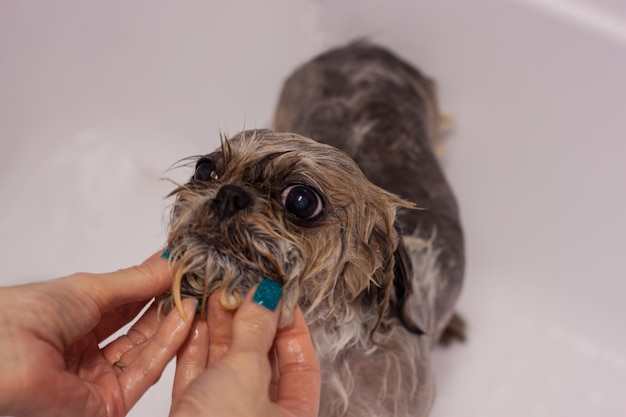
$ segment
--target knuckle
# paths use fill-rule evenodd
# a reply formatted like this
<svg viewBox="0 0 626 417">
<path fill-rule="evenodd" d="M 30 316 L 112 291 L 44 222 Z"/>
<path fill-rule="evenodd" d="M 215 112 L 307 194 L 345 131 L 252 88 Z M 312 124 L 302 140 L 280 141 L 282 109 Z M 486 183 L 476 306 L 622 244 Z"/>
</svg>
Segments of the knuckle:
<svg viewBox="0 0 626 417">
<path fill-rule="evenodd" d="M 127 333 L 127 336 L 130 341 L 135 345 L 140 345 L 147 341 L 150 338 L 145 333 L 135 328 L 130 328 Z"/>
<path fill-rule="evenodd" d="M 240 323 L 251 336 L 260 341 L 273 341 L 276 331 L 276 329 L 272 322 L 271 322 L 264 317 L 257 315 L 255 316 L 248 316 L 242 319 L 242 322 Z"/>
</svg>

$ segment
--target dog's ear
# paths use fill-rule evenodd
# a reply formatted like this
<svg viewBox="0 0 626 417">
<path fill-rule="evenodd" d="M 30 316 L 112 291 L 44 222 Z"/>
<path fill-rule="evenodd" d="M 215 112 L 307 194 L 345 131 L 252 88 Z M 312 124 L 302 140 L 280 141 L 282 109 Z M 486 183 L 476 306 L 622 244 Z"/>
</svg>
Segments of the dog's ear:
<svg viewBox="0 0 626 417">
<path fill-rule="evenodd" d="M 378 267 L 371 277 L 376 284 L 377 290 L 369 294 L 375 294 L 379 314 L 378 321 L 374 330 L 383 324 L 386 317 L 396 317 L 407 330 L 418 335 L 424 335 L 424 324 L 420 318 L 419 307 L 413 283 L 414 277 L 413 265 L 402 238 L 402 234 L 396 217 L 398 208 L 415 209 L 415 205 L 381 189 L 376 189 L 375 198 L 370 199 L 369 213 L 378 212 L 377 219 L 367 239 L 367 247 L 372 255 L 371 259 L 378 258 Z"/>
<path fill-rule="evenodd" d="M 390 298 L 389 302 L 391 311 L 395 314 L 403 325 L 410 331 L 419 335 L 424 335 L 425 333 L 412 315 L 407 310 L 407 303 L 413 293 L 412 278 L 413 273 L 411 260 L 406 250 L 399 229 L 396 223 L 395 230 L 398 236 L 398 245 L 393 257 L 394 261 L 393 278 L 393 293 Z"/>
<path fill-rule="evenodd" d="M 388 212 L 386 216 L 380 216 L 386 219 L 385 226 L 380 223 L 373 230 L 369 240 L 369 249 L 375 249 L 375 253 L 382 255 L 381 266 L 374 275 L 374 279 L 377 284 L 378 289 L 375 293 L 379 311 L 378 322 L 374 330 L 383 324 L 385 317 L 396 317 L 406 329 L 415 334 L 420 335 L 425 334 L 415 303 L 413 280 L 413 266 L 410 257 L 404 244 L 399 226 L 394 220 L 393 212 Z"/>
</svg>

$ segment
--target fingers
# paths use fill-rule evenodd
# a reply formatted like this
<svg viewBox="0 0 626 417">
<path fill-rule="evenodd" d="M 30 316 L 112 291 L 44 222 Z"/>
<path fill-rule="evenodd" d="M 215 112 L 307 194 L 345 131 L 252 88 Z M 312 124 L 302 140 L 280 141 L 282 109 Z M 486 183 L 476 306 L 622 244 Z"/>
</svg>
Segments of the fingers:
<svg viewBox="0 0 626 417">
<path fill-rule="evenodd" d="M 126 334 L 122 335 L 101 350 L 106 359 L 111 363 L 121 360 L 124 355 L 136 347 L 140 347 L 152 338 L 159 328 L 160 320 L 158 313 L 158 307 L 153 303 L 136 323 L 130 328 Z M 128 364 L 134 358 L 127 355 L 124 359 Z M 134 353 L 135 356 L 142 352 L 138 348 Z"/>
<path fill-rule="evenodd" d="M 204 372 L 209 364 L 217 363 L 226 355 L 230 348 L 233 335 L 233 326 L 239 328 L 242 335 L 237 343 L 238 348 L 250 353 L 246 345 L 252 344 L 256 349 L 259 343 L 248 339 L 256 336 L 248 330 L 242 330 L 242 328 L 252 328 L 253 332 L 262 329 L 272 329 L 263 333 L 268 336 L 268 340 L 264 345 L 270 345 L 277 323 L 277 314 L 257 304 L 252 301 L 257 287 L 253 287 L 237 315 L 239 324 L 233 325 L 235 312 L 223 308 L 219 301 L 219 293 L 215 293 L 209 298 L 208 307 L 207 321 L 195 320 L 192 329 L 191 335 L 178 352 L 177 363 L 173 391 L 174 403 L 192 381 L 199 375 Z M 265 348 L 261 347 L 259 351 L 262 354 Z M 270 282 L 270 287 L 277 284 Z M 259 321 L 260 317 L 264 321 Z"/>
<path fill-rule="evenodd" d="M 230 350 L 233 354 L 249 352 L 262 354 L 265 359 L 272 346 L 278 323 L 279 315 L 279 301 L 282 289 L 276 282 L 264 278 L 257 287 L 248 292 L 244 301 L 235 315 L 233 324 L 231 345 Z"/>
<path fill-rule="evenodd" d="M 319 364 L 307 325 L 300 308 L 296 306 L 293 324 L 278 331 L 274 344 L 276 350 L 277 362 L 280 377 L 278 381 L 277 394 L 277 405 L 291 411 L 296 416 L 317 416 L 319 405 L 321 376 Z"/>
<path fill-rule="evenodd" d="M 276 282 L 266 279 L 262 279 L 259 285 L 249 291 L 234 317 L 232 325 L 232 337 L 228 351 L 221 360 L 215 363 L 215 367 L 224 367 L 231 370 L 242 383 L 239 388 L 244 396 L 255 398 L 260 408 L 262 403 L 271 404 L 270 396 L 270 387 L 272 371 L 268 356 L 275 336 L 279 318 L 279 300 L 282 289 Z M 216 368 L 210 366 L 209 371 Z"/>
<path fill-rule="evenodd" d="M 149 299 L 165 292 L 171 286 L 171 278 L 169 262 L 161 257 L 161 253 L 156 253 L 139 265 L 109 273 L 99 274 L 79 274 L 68 278 L 79 280 L 90 287 L 89 294 L 100 306 L 101 311 L 106 311 L 115 306 Z"/>
<path fill-rule="evenodd" d="M 171 311 L 165 319 L 158 319 L 156 312 L 156 307 L 152 306 L 148 311 L 138 322 L 129 333 L 128 338 L 122 341 L 111 349 L 120 349 L 121 354 L 118 359 L 121 371 L 118 378 L 123 390 L 127 409 L 131 408 L 146 391 L 150 387 L 158 380 L 166 366 L 174 356 L 187 337 L 191 326 L 190 318 L 186 321 L 176 310 Z M 187 317 L 193 317 L 195 310 L 195 301 L 186 299 L 182 304 Z M 106 357 L 111 361 L 112 352 L 107 352 Z"/>
<path fill-rule="evenodd" d="M 316 416 L 319 409 L 320 383 L 320 368 L 302 312 L 296 307 L 294 324 L 278 332 L 280 288 L 275 282 L 263 279 L 258 286 L 251 289 L 235 315 L 222 309 L 215 296 L 209 300 L 208 325 L 205 332 L 202 322 L 196 322 L 197 330 L 179 352 L 172 415 L 183 410 L 194 410 L 190 415 L 218 409 L 218 415 L 236 415 L 242 414 L 258 415 L 263 414 L 301 416 Z M 271 379 L 275 369 L 279 379 Z"/>
<path fill-rule="evenodd" d="M 146 305 L 147 301 L 141 301 L 134 303 L 132 303 L 114 308 L 103 314 L 99 324 L 94 329 L 94 333 L 96 336 L 98 342 L 101 342 L 115 332 L 135 318 Z"/>
<path fill-rule="evenodd" d="M 93 274 L 81 273 L 42 283 L 30 284 L 19 292 L 20 320 L 29 323 L 30 327 L 37 329 L 41 336 L 61 350 L 66 350 L 84 335 L 95 330 L 98 342 L 134 318 L 149 299 L 164 292 L 169 287 L 170 277 L 168 262 L 156 254 L 138 266 L 108 274 Z M 129 305 L 115 313 L 114 307 Z"/>
<path fill-rule="evenodd" d="M 222 359 L 227 352 L 231 342 L 234 311 L 225 309 L 220 305 L 218 292 L 209 297 L 207 320 L 195 319 L 189 336 L 177 354 L 177 362 L 173 388 L 173 403 L 175 403 L 178 397 L 195 378 L 206 370 L 207 366 Z"/>
<path fill-rule="evenodd" d="M 219 293 L 214 293 L 210 298 L 207 318 L 209 338 L 209 355 L 208 360 L 209 364 L 214 363 L 222 359 L 229 349 L 232 337 L 232 328 L 235 311 L 231 310 L 227 310 L 222 307 L 219 301 Z"/>
<path fill-rule="evenodd" d="M 209 329 L 206 321 L 197 317 L 193 322 L 188 338 L 178 351 L 176 365 L 172 395 L 172 406 L 173 408 L 180 396 L 186 389 L 191 382 L 199 375 L 206 370 L 209 353 Z"/>
</svg>

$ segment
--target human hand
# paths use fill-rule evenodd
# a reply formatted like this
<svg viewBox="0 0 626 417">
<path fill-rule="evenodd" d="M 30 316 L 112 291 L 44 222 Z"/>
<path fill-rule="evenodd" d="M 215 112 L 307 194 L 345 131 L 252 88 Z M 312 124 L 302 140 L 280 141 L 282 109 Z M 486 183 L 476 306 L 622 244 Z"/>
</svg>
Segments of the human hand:
<svg viewBox="0 0 626 417">
<path fill-rule="evenodd" d="M 314 417 L 318 413 L 320 393 L 320 368 L 302 312 L 296 307 L 294 324 L 277 331 L 280 307 L 272 311 L 253 302 L 254 287 L 247 295 L 236 313 L 222 309 L 215 294 L 209 299 L 208 320 L 195 319 L 189 338 L 178 353 L 173 392 L 172 417 L 227 416 L 231 417 L 252 416 L 283 416 Z"/>
<path fill-rule="evenodd" d="M 196 304 L 189 299 L 183 303 L 188 321 L 184 320 L 176 310 L 172 311 L 166 318 L 158 317 L 156 304 L 152 304 L 127 334 L 100 349 L 99 343 L 133 319 L 150 300 L 168 289 L 171 281 L 168 263 L 157 254 L 138 266 L 106 274 L 78 274 L 51 281 L 13 287 L 0 288 L 0 415 L 29 416 L 64 416 L 117 417 L 125 415 L 150 386 L 157 381 L 163 370 L 187 337 Z"/>
</svg>

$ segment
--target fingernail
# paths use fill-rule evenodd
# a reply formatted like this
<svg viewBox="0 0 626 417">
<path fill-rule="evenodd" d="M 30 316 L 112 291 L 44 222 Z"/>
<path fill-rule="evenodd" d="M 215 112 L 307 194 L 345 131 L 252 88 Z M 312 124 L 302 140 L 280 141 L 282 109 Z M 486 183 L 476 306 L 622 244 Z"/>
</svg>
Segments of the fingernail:
<svg viewBox="0 0 626 417">
<path fill-rule="evenodd" d="M 168 260 L 170 256 L 170 251 L 168 247 L 162 254 L 161 256 L 162 258 Z"/>
<path fill-rule="evenodd" d="M 200 300 L 196 298 L 193 300 L 195 300 L 196 306 L 195 311 L 195 315 L 198 315 L 200 312 L 200 306 L 201 308 Z"/>
<path fill-rule="evenodd" d="M 271 311 L 275 311 L 277 305 L 280 299 L 282 292 L 282 287 L 276 282 L 266 278 L 263 278 L 260 283 L 255 292 L 253 298 L 253 302 L 259 305 L 264 307 Z"/>
</svg>

